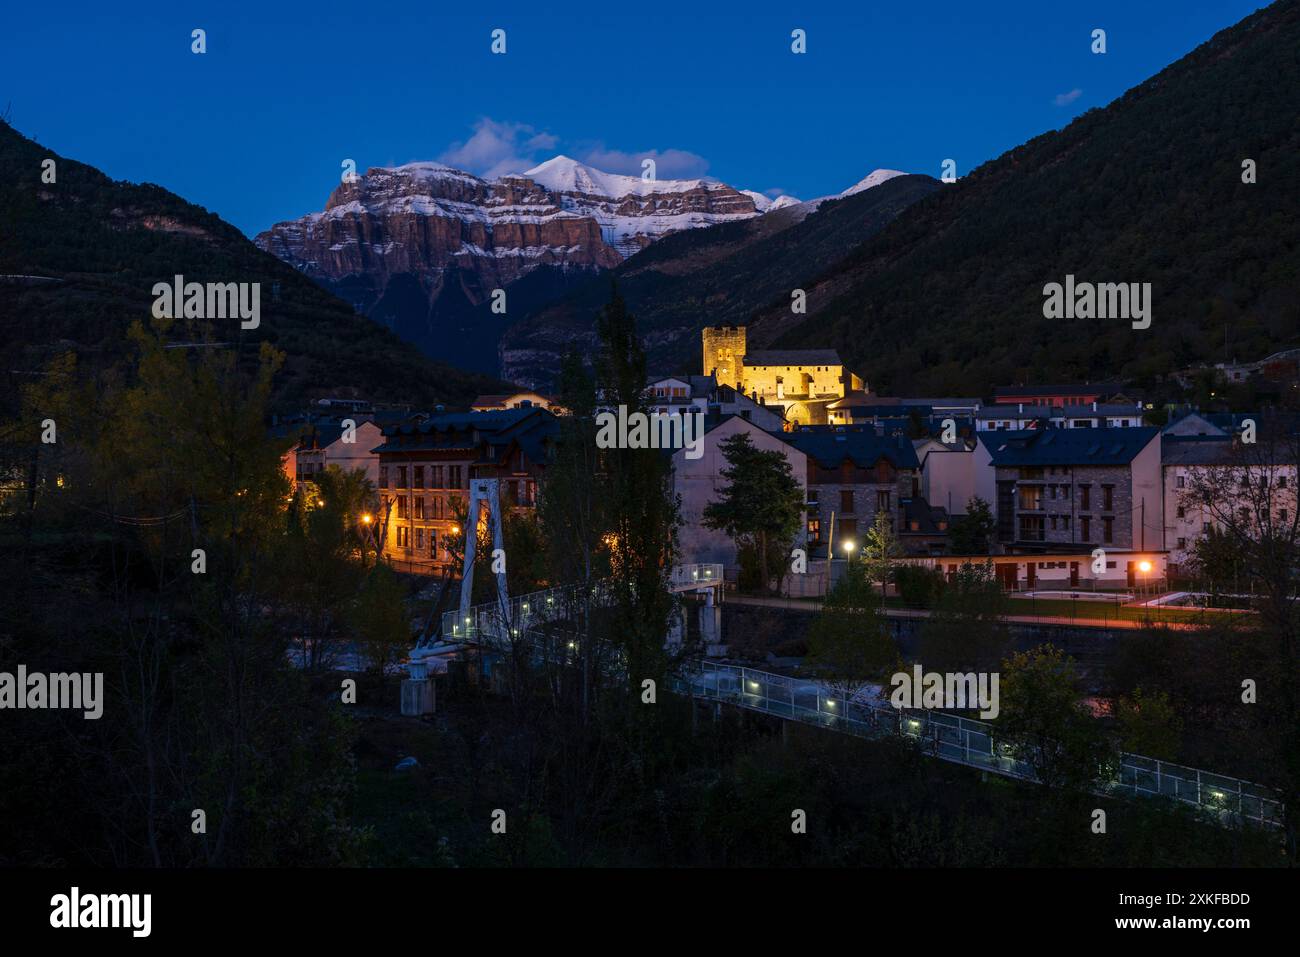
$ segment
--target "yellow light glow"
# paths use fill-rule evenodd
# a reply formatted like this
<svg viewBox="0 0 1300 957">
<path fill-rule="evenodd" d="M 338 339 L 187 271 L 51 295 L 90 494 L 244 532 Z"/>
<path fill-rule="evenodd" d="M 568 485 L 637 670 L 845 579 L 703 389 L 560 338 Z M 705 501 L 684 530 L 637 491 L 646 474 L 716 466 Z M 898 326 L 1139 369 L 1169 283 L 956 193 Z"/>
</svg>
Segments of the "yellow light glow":
<svg viewBox="0 0 1300 957">
<path fill-rule="evenodd" d="M 317 498 L 317 503 L 318 507 L 324 507 L 325 503 L 323 499 L 322 499 Z"/>
<path fill-rule="evenodd" d="M 846 540 L 843 544 L 843 548 L 846 554 L 848 554 L 852 552 L 854 548 L 854 542 L 851 540 Z"/>
<path fill-rule="evenodd" d="M 459 534 L 460 530 L 460 526 L 457 524 L 453 524 L 451 531 L 453 535 Z"/>
<path fill-rule="evenodd" d="M 1141 572 L 1148 573 L 1152 570 L 1152 562 L 1144 560 L 1139 562 L 1138 567 Z"/>
<path fill-rule="evenodd" d="M 370 513 L 366 513 L 362 515 L 362 522 L 368 525 L 372 523 L 373 518 Z"/>
</svg>

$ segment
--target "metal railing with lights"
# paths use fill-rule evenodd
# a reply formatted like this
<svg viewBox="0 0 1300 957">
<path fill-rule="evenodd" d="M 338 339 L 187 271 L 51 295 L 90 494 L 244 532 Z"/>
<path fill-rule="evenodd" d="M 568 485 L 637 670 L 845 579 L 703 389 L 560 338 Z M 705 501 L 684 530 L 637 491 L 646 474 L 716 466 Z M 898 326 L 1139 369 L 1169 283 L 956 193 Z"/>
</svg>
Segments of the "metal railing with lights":
<svg viewBox="0 0 1300 957">
<path fill-rule="evenodd" d="M 463 615 L 457 609 L 442 613 L 440 633 L 442 640 L 505 644 L 539 626 L 570 620 L 584 605 L 583 585 L 574 585 L 547 589 L 512 598 L 506 603 L 495 601 L 472 606 Z M 724 567 L 720 564 L 687 564 L 674 566 L 670 575 L 670 587 L 674 592 L 722 585 Z M 609 605 L 613 598 L 609 583 L 600 580 L 591 586 L 591 606 Z"/>
<path fill-rule="evenodd" d="M 670 587 L 674 590 L 680 590 L 703 586 L 712 586 L 723 582 L 724 568 L 721 563 L 693 563 L 674 566 L 670 578 Z"/>
<path fill-rule="evenodd" d="M 905 736 L 920 742 L 931 756 L 1017 779 L 1036 781 L 1032 766 L 1010 755 L 1008 745 L 997 742 L 994 727 L 985 722 L 937 711 L 894 709 L 866 693 L 850 697 L 835 692 L 820 681 L 705 661 L 696 670 L 681 672 L 672 679 L 674 692 L 721 701 L 744 708 L 864 737 Z M 1284 810 L 1278 795 L 1268 788 L 1241 780 L 1130 753 L 1121 753 L 1117 775 L 1100 786 L 1099 792 L 1147 797 L 1163 796 L 1219 813 L 1223 818 L 1246 820 L 1266 826 L 1281 826 Z"/>
</svg>

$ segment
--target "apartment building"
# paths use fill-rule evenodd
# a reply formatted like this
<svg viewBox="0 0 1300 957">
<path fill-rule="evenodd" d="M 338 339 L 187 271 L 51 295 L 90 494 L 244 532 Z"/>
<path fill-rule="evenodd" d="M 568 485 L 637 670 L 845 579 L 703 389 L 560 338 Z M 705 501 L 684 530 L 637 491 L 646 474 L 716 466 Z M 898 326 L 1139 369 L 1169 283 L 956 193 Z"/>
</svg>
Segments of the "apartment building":
<svg viewBox="0 0 1300 957">
<path fill-rule="evenodd" d="M 1297 471 L 1296 462 L 1270 462 L 1268 454 L 1246 449 L 1231 437 L 1163 437 L 1162 445 L 1164 508 L 1164 533 L 1172 572 L 1188 572 L 1197 541 L 1222 524 L 1224 516 L 1231 515 L 1238 526 L 1254 530 L 1271 522 L 1284 529 L 1295 520 L 1297 505 Z M 1256 514 L 1265 506 L 1271 519 Z M 1213 501 L 1206 500 L 1207 486 L 1212 489 Z"/>
<path fill-rule="evenodd" d="M 1096 547 L 1131 550 L 1163 548 L 1161 446 L 1159 429 L 1145 427 L 1083 430 L 1049 428 L 1014 432 L 980 432 L 975 453 L 976 492 L 993 504 L 997 524 L 995 539 L 1006 552 L 1090 551 Z"/>
<path fill-rule="evenodd" d="M 839 551 L 843 543 L 861 544 L 862 537 L 881 511 L 888 516 L 897 531 L 903 529 L 903 502 L 920 497 L 919 463 L 911 441 L 901 436 L 882 437 L 871 426 L 810 426 L 781 435 L 782 439 L 806 456 L 808 506 L 806 522 L 810 557 L 826 557 L 828 547 Z M 919 502 L 917 514 L 922 514 Z"/>
<path fill-rule="evenodd" d="M 381 443 L 373 449 L 378 458 L 377 484 L 381 501 L 378 531 L 384 555 L 406 569 L 430 574 L 443 572 L 459 549 L 463 531 L 461 524 L 471 478 L 498 478 L 504 506 L 508 508 L 531 508 L 536 506 L 538 482 L 559 427 L 554 414 L 534 406 L 521 406 L 505 410 L 436 415 L 386 428 Z"/>
</svg>

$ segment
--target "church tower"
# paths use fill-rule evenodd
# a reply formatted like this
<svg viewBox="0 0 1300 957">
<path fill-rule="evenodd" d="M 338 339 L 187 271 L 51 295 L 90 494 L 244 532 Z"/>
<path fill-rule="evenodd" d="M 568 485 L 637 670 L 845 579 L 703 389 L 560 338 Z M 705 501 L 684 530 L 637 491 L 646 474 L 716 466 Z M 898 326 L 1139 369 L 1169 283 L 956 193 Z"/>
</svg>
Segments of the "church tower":
<svg viewBox="0 0 1300 957">
<path fill-rule="evenodd" d="M 742 391 L 744 374 L 743 360 L 746 353 L 746 330 L 744 326 L 717 326 L 702 329 L 703 375 L 713 374 L 719 384 L 725 384 Z"/>
</svg>

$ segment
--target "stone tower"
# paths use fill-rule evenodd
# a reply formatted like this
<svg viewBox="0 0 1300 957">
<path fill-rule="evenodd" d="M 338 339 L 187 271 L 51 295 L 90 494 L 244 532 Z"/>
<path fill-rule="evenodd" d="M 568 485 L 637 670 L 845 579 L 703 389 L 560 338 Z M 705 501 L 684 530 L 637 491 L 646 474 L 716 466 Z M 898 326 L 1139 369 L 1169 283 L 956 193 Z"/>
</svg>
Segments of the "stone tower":
<svg viewBox="0 0 1300 957">
<path fill-rule="evenodd" d="M 714 374 L 719 384 L 726 384 L 743 391 L 742 385 L 744 376 L 743 360 L 746 352 L 746 330 L 744 326 L 717 326 L 702 329 L 703 375 Z"/>
</svg>

